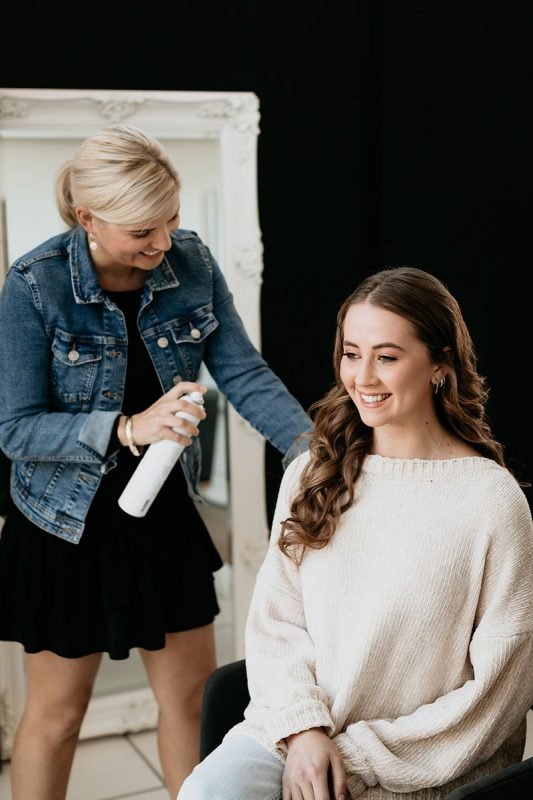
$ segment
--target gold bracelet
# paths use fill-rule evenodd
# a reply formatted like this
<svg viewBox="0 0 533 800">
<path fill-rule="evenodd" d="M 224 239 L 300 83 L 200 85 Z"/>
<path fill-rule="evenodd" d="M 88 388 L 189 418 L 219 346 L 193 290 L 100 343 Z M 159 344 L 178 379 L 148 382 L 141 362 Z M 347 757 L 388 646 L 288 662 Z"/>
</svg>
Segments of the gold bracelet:
<svg viewBox="0 0 533 800">
<path fill-rule="evenodd" d="M 125 423 L 125 433 L 129 448 L 133 455 L 140 457 L 142 454 L 143 448 L 139 448 L 135 442 L 133 437 L 132 420 L 132 416 L 127 416 Z"/>
</svg>

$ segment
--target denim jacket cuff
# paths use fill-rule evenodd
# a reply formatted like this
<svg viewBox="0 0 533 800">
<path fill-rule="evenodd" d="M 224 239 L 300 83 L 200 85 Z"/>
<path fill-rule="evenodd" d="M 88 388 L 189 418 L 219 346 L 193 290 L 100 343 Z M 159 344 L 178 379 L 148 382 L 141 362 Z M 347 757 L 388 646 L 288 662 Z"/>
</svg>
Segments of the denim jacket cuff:
<svg viewBox="0 0 533 800">
<path fill-rule="evenodd" d="M 90 449 L 104 460 L 109 456 L 110 443 L 115 427 L 115 423 L 122 411 L 100 411 L 96 410 L 89 414 L 80 431 L 78 439 L 81 444 Z M 118 442 L 116 448 L 110 447 L 113 451 L 119 449 Z"/>
</svg>

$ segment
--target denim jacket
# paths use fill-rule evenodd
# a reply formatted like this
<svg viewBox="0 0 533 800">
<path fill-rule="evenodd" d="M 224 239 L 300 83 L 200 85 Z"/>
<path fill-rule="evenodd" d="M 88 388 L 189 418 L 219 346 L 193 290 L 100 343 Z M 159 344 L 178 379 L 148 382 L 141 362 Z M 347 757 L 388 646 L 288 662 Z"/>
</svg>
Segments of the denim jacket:
<svg viewBox="0 0 533 800">
<path fill-rule="evenodd" d="M 103 475 L 115 466 L 117 450 L 110 443 L 116 417 L 121 415 L 128 349 L 124 315 L 101 288 L 88 251 L 85 232 L 79 227 L 53 237 L 14 262 L 0 294 L 0 446 L 13 462 L 10 485 L 13 501 L 28 518 L 43 529 L 75 543 L 81 539 L 86 515 Z M 137 325 L 158 375 L 164 393 L 180 380 L 196 381 L 202 361 L 235 410 L 285 455 L 284 464 L 297 452 L 296 435 L 313 427 L 302 407 L 272 371 L 250 341 L 237 312 L 223 274 L 207 247 L 193 231 L 179 230 L 172 235 L 172 246 L 159 266 L 149 274 L 143 291 Z M 181 462 L 191 494 L 196 496 L 200 465 L 200 445 L 197 437 Z"/>
</svg>

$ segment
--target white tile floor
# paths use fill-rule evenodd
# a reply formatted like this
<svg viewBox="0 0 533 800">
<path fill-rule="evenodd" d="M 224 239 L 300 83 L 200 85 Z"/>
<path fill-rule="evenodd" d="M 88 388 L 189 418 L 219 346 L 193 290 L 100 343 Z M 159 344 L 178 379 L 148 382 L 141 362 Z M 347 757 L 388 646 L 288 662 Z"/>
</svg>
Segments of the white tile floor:
<svg viewBox="0 0 533 800">
<path fill-rule="evenodd" d="M 147 732 L 89 740 L 80 743 L 75 757 L 67 796 L 67 800 L 169 800 L 168 794 L 164 788 L 157 755 L 154 730 Z M 0 799 L 5 800 L 12 800 L 9 782 L 9 763 L 5 763 L 0 774 Z"/>
</svg>

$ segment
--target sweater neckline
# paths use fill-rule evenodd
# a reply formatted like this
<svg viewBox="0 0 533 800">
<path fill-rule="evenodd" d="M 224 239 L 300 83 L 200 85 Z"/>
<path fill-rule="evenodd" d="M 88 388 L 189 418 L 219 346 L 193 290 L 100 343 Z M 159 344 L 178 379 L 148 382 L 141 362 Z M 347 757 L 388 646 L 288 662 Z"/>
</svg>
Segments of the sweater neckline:
<svg viewBox="0 0 533 800">
<path fill-rule="evenodd" d="M 362 470 L 366 473 L 394 477 L 412 477 L 432 479 L 438 476 L 465 474 L 472 474 L 489 469 L 503 469 L 495 461 L 481 456 L 472 456 L 438 460 L 423 459 L 417 458 L 410 459 L 392 458 L 379 455 L 370 454 L 365 457 Z"/>
</svg>

